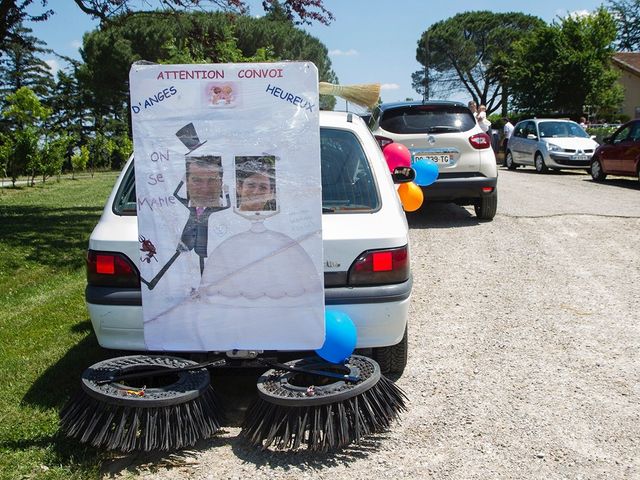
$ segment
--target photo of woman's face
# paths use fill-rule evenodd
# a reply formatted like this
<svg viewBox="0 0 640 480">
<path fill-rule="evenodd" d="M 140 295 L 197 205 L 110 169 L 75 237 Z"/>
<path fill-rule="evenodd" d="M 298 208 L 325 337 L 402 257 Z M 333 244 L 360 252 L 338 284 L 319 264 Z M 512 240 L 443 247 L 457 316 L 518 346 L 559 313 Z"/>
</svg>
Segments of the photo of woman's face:
<svg viewBox="0 0 640 480">
<path fill-rule="evenodd" d="M 253 218 L 257 215 L 262 215 L 257 212 L 277 211 L 276 200 L 276 157 L 271 155 L 261 155 L 259 156 L 235 156 L 235 163 L 236 189 L 236 211 L 255 212 L 248 217 Z"/>
<path fill-rule="evenodd" d="M 237 186 L 238 206 L 240 210 L 249 211 L 256 211 L 269 210 L 268 202 L 274 200 L 274 194 L 270 179 L 267 175 L 260 173 L 256 173 L 239 182 Z"/>
</svg>

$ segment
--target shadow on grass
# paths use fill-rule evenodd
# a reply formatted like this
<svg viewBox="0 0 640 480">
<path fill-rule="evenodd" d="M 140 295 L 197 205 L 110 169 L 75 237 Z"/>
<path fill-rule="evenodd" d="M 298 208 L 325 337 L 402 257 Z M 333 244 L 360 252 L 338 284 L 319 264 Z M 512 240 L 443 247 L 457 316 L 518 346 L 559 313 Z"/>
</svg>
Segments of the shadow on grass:
<svg viewBox="0 0 640 480">
<path fill-rule="evenodd" d="M 97 343 L 95 336 L 91 334 L 86 337 L 67 351 L 67 353 L 54 364 L 48 367 L 31 386 L 24 396 L 22 401 L 26 404 L 46 408 L 55 408 L 60 410 L 69 397 L 81 388 L 80 378 L 83 371 L 93 364 L 104 359 L 113 357 L 120 353 L 101 348 Z M 90 320 L 71 326 L 72 331 L 78 332 L 91 330 Z"/>
<path fill-rule="evenodd" d="M 19 262 L 26 260 L 56 268 L 75 269 L 84 267 L 84 252 L 87 247 L 89 235 L 97 222 L 102 211 L 102 207 L 71 207 L 67 208 L 41 207 L 29 205 L 0 205 L 0 234 L 3 244 L 10 248 L 15 248 L 24 252 L 25 257 L 14 259 Z"/>
</svg>

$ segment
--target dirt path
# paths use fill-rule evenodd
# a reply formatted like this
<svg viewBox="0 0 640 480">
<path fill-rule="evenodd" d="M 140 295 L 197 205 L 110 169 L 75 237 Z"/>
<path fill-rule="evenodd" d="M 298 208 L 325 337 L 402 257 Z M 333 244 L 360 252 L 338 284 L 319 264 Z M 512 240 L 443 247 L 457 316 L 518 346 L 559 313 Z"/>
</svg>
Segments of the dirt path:
<svg viewBox="0 0 640 480">
<path fill-rule="evenodd" d="M 640 247 L 640 185 L 632 180 L 617 180 L 600 186 L 579 173 L 537 175 L 525 170 L 513 172 L 500 170 L 498 215 L 492 223 L 477 223 L 471 209 L 448 205 L 433 205 L 426 212 L 410 216 L 413 270 L 415 280 L 410 322 L 410 354 L 408 368 L 397 382 L 410 397 L 410 410 L 389 433 L 337 454 L 324 455 L 259 452 L 245 446 L 238 438 L 239 420 L 253 392 L 254 376 L 218 379 L 218 386 L 236 407 L 224 434 L 192 451 L 171 457 L 132 456 L 117 459 L 105 465 L 105 473 L 124 478 L 170 479 L 274 478 L 383 479 L 413 478 L 456 479 L 578 479 L 640 479 Z"/>
</svg>

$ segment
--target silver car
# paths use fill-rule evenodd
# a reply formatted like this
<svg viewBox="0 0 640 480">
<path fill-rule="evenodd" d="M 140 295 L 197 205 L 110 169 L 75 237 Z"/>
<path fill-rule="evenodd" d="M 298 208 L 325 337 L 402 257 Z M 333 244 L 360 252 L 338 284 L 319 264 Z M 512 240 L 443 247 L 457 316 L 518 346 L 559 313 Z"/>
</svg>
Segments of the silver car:
<svg viewBox="0 0 640 480">
<path fill-rule="evenodd" d="M 533 165 L 538 173 L 543 173 L 550 169 L 589 169 L 593 154 L 598 145 L 585 131 L 582 127 L 573 121 L 557 119 L 528 119 L 517 123 L 513 133 L 508 142 L 505 158 L 505 166 L 512 170 L 521 165 Z"/>
</svg>

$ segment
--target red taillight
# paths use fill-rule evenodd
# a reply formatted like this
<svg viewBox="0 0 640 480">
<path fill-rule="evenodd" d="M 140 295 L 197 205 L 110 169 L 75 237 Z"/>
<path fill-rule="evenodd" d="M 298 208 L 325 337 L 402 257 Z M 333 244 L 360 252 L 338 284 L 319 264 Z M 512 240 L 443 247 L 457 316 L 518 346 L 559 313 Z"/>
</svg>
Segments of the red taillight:
<svg viewBox="0 0 640 480">
<path fill-rule="evenodd" d="M 494 189 L 493 187 L 483 187 L 482 190 L 482 192 L 487 193 L 491 193 Z"/>
<path fill-rule="evenodd" d="M 378 135 L 375 135 L 375 139 L 376 139 L 381 149 L 382 149 L 387 145 L 393 143 L 393 140 L 387 137 L 382 136 Z"/>
<path fill-rule="evenodd" d="M 408 280 L 410 271 L 410 265 L 408 253 L 408 245 L 399 248 L 371 251 L 367 251 L 361 254 L 352 265 L 349 271 L 349 277 L 348 281 L 349 285 L 372 285 L 398 283 Z"/>
<path fill-rule="evenodd" d="M 129 259 L 121 253 L 109 252 L 97 252 L 89 249 L 87 256 L 87 281 L 89 285 L 99 286 L 118 287 L 135 288 L 140 286 L 139 274 L 137 269 Z"/>
<path fill-rule="evenodd" d="M 479 133 L 469 137 L 469 141 L 472 146 L 476 149 L 486 149 L 491 147 L 491 139 L 488 134 L 484 133 Z"/>
<path fill-rule="evenodd" d="M 373 260 L 373 272 L 389 271 L 393 269 L 393 260 L 392 253 L 387 251 L 382 252 L 375 252 L 372 254 Z"/>
<path fill-rule="evenodd" d="M 96 255 L 96 273 L 100 274 L 104 274 L 111 275 L 115 274 L 115 257 L 112 255 Z"/>
</svg>

